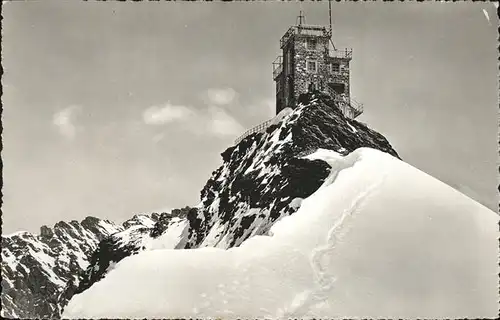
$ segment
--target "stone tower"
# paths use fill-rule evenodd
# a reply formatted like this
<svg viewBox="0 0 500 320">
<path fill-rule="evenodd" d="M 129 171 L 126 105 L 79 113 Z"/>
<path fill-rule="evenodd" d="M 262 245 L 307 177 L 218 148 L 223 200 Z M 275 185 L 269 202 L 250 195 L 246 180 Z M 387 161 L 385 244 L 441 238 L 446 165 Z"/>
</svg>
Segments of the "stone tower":
<svg viewBox="0 0 500 320">
<path fill-rule="evenodd" d="M 308 92 L 311 88 L 328 93 L 337 101 L 345 116 L 352 119 L 362 114 L 362 106 L 350 101 L 350 62 L 352 58 L 352 49 L 338 50 L 330 47 L 332 33 L 330 29 L 324 26 L 307 25 L 303 24 L 304 16 L 300 13 L 297 25 L 291 26 L 280 40 L 280 48 L 283 52 L 273 63 L 273 77 L 276 84 L 276 114 L 287 107 L 295 108 L 299 94 Z"/>
</svg>

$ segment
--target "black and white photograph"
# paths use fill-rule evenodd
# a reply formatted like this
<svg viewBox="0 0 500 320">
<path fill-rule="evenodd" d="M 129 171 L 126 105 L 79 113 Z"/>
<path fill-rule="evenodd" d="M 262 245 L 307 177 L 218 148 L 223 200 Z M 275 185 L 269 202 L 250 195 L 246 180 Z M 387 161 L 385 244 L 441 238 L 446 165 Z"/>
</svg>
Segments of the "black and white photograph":
<svg viewBox="0 0 500 320">
<path fill-rule="evenodd" d="M 500 311 L 499 276 L 499 32 L 498 3 L 473 1 L 176 1 L 23 0 L 2 2 L 1 39 L 2 93 L 1 318 L 20 319 L 497 319 Z"/>
</svg>

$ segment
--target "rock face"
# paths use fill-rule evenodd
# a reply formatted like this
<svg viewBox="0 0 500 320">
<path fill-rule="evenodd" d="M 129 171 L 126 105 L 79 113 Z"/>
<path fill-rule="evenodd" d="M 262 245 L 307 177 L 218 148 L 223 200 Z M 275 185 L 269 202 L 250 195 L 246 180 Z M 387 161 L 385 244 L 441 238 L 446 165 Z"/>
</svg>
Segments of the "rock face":
<svg viewBox="0 0 500 320">
<path fill-rule="evenodd" d="M 135 216 L 119 227 L 106 221 L 108 228 L 99 227 L 103 222 L 98 219 L 67 224 L 63 223 L 53 231 L 47 228 L 42 228 L 40 237 L 25 233 L 2 238 L 2 260 L 3 281 L 2 302 L 5 316 L 36 317 L 60 316 L 61 310 L 72 295 L 83 291 L 104 277 L 117 261 L 140 251 L 155 248 L 193 248 L 211 246 L 223 248 L 238 246 L 251 236 L 267 234 L 273 223 L 282 217 L 292 214 L 300 207 L 301 200 L 309 196 L 321 186 L 331 169 L 324 161 L 308 160 L 303 157 L 319 148 L 334 150 L 345 155 L 361 147 L 371 147 L 398 157 L 397 153 L 383 136 L 357 121 L 345 118 L 330 97 L 319 93 L 310 93 L 299 97 L 298 107 L 271 126 L 264 132 L 251 135 L 222 153 L 223 163 L 211 176 L 201 191 L 201 202 L 197 207 L 174 210 L 169 214 L 154 214 L 150 216 Z M 28 246 L 33 249 L 23 251 Z"/>
<path fill-rule="evenodd" d="M 2 237 L 2 260 L 1 264 L 2 276 L 2 317 L 19 318 L 59 318 L 63 307 L 74 294 L 82 291 L 101 278 L 112 265 L 127 256 L 148 248 L 147 240 L 156 238 L 178 223 L 181 216 L 186 216 L 187 209 L 175 209 L 169 214 L 135 215 L 121 225 L 93 217 L 88 217 L 82 221 L 59 222 L 52 228 L 42 225 L 39 236 L 26 232 L 20 232 Z"/>
<path fill-rule="evenodd" d="M 273 223 L 281 217 L 291 214 L 296 211 L 302 199 L 307 197 L 317 190 L 329 173 L 330 169 L 324 162 L 307 160 L 302 157 L 320 148 L 334 150 L 345 155 L 361 147 L 371 147 L 398 157 L 396 152 L 382 135 L 356 121 L 345 118 L 329 96 L 318 93 L 299 96 L 299 106 L 280 121 L 268 128 L 266 132 L 248 136 L 237 145 L 227 149 L 222 154 L 224 164 L 214 172 L 201 192 L 201 202 L 197 215 L 188 215 L 190 226 L 187 247 L 212 246 L 227 248 L 239 245 L 250 236 L 266 234 Z"/>
<path fill-rule="evenodd" d="M 80 223 L 76 221 L 67 222 L 59 222 L 52 228 L 42 225 L 40 235 L 36 235 L 26 232 L 20 232 L 7 236 L 2 236 L 2 260 L 1 264 L 2 276 L 2 316 L 25 318 L 56 317 L 60 315 L 61 307 L 60 301 L 65 301 L 72 296 L 65 296 L 64 292 L 69 293 L 78 283 L 79 273 L 87 267 L 89 258 L 96 248 L 99 242 L 111 234 L 124 228 L 111 222 L 92 217 L 88 217 Z"/>
<path fill-rule="evenodd" d="M 172 249 L 183 246 L 182 238 L 186 238 L 184 231 L 187 225 L 186 217 L 188 212 L 197 209 L 187 207 L 182 209 L 174 209 L 171 213 L 153 214 L 152 219 L 142 216 L 140 221 L 136 220 L 132 222 L 125 222 L 123 226 L 128 226 L 125 230 L 115 233 L 107 238 L 100 242 L 90 259 L 90 263 L 87 269 L 81 274 L 78 287 L 70 294 L 76 294 L 82 292 L 98 281 L 118 262 L 126 257 L 137 253 L 142 250 L 146 250 L 157 247 L 159 241 L 163 248 L 168 248 Z M 167 239 L 162 239 L 162 236 L 168 236 Z"/>
</svg>

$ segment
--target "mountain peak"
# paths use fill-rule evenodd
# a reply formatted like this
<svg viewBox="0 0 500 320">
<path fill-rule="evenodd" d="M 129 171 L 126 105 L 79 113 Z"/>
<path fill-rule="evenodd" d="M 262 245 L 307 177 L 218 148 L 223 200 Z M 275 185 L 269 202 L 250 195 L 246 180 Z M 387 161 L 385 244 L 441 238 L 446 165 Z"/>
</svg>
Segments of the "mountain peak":
<svg viewBox="0 0 500 320">
<path fill-rule="evenodd" d="M 297 107 L 283 115 L 278 115 L 280 121 L 275 121 L 263 131 L 251 134 L 222 153 L 223 165 L 215 171 L 201 192 L 201 209 L 199 215 L 188 217 L 190 224 L 197 225 L 196 231 L 190 230 L 188 247 L 206 246 L 213 245 L 226 248 L 238 245 L 252 235 L 266 233 L 273 222 L 279 218 L 293 213 L 296 209 L 290 205 L 293 200 L 307 197 L 317 189 L 328 175 L 330 167 L 323 162 L 307 160 L 302 157 L 320 148 L 333 150 L 344 155 L 362 147 L 377 149 L 397 157 L 397 153 L 382 135 L 355 120 L 345 117 L 335 100 L 329 96 L 316 91 L 300 95 Z M 222 228 L 225 235 L 209 241 L 205 237 L 215 228 Z"/>
<path fill-rule="evenodd" d="M 339 101 L 334 100 L 331 96 L 318 91 L 314 91 L 299 95 L 298 104 L 295 109 L 286 108 L 275 117 L 269 121 L 269 126 L 263 131 L 248 135 L 238 143 L 222 153 L 223 160 L 228 162 L 231 152 L 239 146 L 246 148 L 249 138 L 250 142 L 273 134 L 273 141 L 286 139 L 291 132 L 293 138 L 294 152 L 308 152 L 320 148 L 334 150 L 345 155 L 361 147 L 369 147 L 380 150 L 398 158 L 399 156 L 382 134 L 371 129 L 365 124 L 356 120 L 346 117 L 340 108 Z"/>
</svg>

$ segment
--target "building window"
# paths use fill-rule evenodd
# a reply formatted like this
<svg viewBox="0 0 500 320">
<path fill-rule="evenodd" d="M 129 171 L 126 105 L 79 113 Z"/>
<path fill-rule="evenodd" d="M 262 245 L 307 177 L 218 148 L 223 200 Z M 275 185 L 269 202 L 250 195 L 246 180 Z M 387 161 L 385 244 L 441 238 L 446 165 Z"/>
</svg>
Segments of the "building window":
<svg viewBox="0 0 500 320">
<path fill-rule="evenodd" d="M 339 63 L 331 63 L 329 64 L 330 70 L 330 72 L 340 72 L 340 67 Z"/>
<path fill-rule="evenodd" d="M 278 78 L 276 81 L 276 92 L 282 91 L 281 90 L 281 80 Z"/>
<path fill-rule="evenodd" d="M 289 49 L 287 53 L 287 58 L 286 56 L 287 62 L 287 74 L 291 74 L 293 69 L 293 57 L 291 49 Z"/>
<path fill-rule="evenodd" d="M 343 83 L 328 83 L 329 86 L 331 90 L 338 94 L 342 94 L 345 93 L 345 84 Z"/>
<path fill-rule="evenodd" d="M 306 66 L 307 71 L 312 72 L 317 72 L 317 61 L 314 61 L 308 60 Z"/>
<path fill-rule="evenodd" d="M 307 40 L 306 38 L 306 49 L 309 50 L 316 50 L 317 48 L 317 39 L 312 38 L 308 38 Z"/>
</svg>

